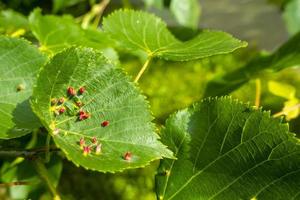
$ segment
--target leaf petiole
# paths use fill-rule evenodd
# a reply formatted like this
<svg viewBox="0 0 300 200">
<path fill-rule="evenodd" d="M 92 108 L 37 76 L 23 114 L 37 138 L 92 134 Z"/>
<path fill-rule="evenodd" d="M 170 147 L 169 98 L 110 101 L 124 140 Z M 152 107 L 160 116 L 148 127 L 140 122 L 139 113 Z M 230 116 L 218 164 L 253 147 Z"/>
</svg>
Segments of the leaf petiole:
<svg viewBox="0 0 300 200">
<path fill-rule="evenodd" d="M 147 68 L 150 62 L 151 62 L 152 56 L 149 56 L 141 69 L 137 75 L 134 81 L 136 84 L 140 78 Z"/>
</svg>

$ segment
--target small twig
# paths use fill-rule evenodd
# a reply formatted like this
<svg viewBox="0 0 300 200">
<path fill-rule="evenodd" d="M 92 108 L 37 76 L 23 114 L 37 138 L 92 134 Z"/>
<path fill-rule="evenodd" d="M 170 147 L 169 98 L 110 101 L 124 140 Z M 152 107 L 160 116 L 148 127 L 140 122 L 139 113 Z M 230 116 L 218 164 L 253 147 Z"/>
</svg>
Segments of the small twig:
<svg viewBox="0 0 300 200">
<path fill-rule="evenodd" d="M 256 79 L 255 83 L 256 81 L 256 91 L 255 104 L 256 108 L 259 108 L 260 104 L 261 94 L 261 81 L 260 79 Z"/>
<path fill-rule="evenodd" d="M 0 157 L 18 157 L 31 158 L 29 159 L 33 158 L 39 154 L 44 153 L 47 151 L 47 147 L 43 147 L 39 148 L 24 150 L 1 150 L 0 153 Z M 53 152 L 57 151 L 59 151 L 61 150 L 56 147 L 49 147 L 49 151 Z"/>
<path fill-rule="evenodd" d="M 52 194 L 53 195 L 53 199 L 58 200 L 60 200 L 60 197 L 56 190 L 55 186 L 53 184 L 50 179 L 50 176 L 47 170 L 47 169 L 44 164 L 40 159 L 37 159 L 33 161 L 33 164 L 37 173 L 38 173 L 40 177 L 44 182 L 46 186 L 47 186 L 49 190 Z"/>
<path fill-rule="evenodd" d="M 147 68 L 152 58 L 153 57 L 149 56 L 141 69 L 137 75 L 134 81 L 136 84 L 140 78 Z"/>
<path fill-rule="evenodd" d="M 48 163 L 50 160 L 50 149 L 51 135 L 49 134 L 47 134 L 46 142 L 45 146 L 46 144 L 45 159 L 45 163 Z"/>
<path fill-rule="evenodd" d="M 2 183 L 0 183 L 0 187 L 9 187 L 21 185 L 28 185 L 31 183 L 27 181 L 16 181 L 16 182 Z"/>
<path fill-rule="evenodd" d="M 278 117 L 282 115 L 286 115 L 285 114 L 300 108 L 300 103 L 293 106 L 289 107 L 286 108 L 286 109 L 274 114 L 273 117 Z"/>
</svg>

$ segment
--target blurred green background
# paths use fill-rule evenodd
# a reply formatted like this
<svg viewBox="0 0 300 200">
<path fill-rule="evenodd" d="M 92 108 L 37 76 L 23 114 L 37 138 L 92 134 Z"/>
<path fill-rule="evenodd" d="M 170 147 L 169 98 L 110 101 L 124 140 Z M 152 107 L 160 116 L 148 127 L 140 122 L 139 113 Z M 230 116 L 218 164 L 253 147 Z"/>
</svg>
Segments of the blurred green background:
<svg viewBox="0 0 300 200">
<path fill-rule="evenodd" d="M 104 11 L 103 17 L 118 8 L 130 8 L 146 10 L 154 13 L 162 18 L 167 22 L 170 29 L 179 39 L 186 40 L 196 35 L 198 29 L 203 28 L 223 30 L 232 34 L 239 39 L 248 41 L 249 45 L 246 49 L 242 49 L 231 54 L 213 57 L 197 61 L 176 63 L 159 60 L 154 60 L 139 82 L 140 87 L 150 103 L 158 130 L 170 113 L 188 106 L 202 98 L 207 82 L 228 72 L 241 67 L 260 52 L 271 52 L 286 41 L 292 35 L 300 29 L 299 21 L 300 0 L 209 0 L 193 1 L 194 5 L 183 12 L 169 0 L 162 1 L 158 0 L 147 0 L 141 1 L 135 0 L 111 0 Z M 128 200 L 151 200 L 156 199 L 154 191 L 154 181 L 155 171 L 159 162 L 155 162 L 143 169 L 131 170 L 122 173 L 112 174 L 106 174 L 84 170 L 83 168 L 77 167 L 65 159 L 62 164 L 54 155 L 48 166 L 59 179 L 58 190 L 63 199 L 73 199 L 88 200 L 92 199 L 107 200 L 113 199 Z M 0 18 L 0 33 L 22 35 L 33 42 L 38 43 L 28 28 L 27 16 L 35 8 L 39 6 L 44 14 L 52 14 L 59 15 L 68 14 L 73 15 L 79 24 L 83 22 L 83 18 L 101 1 L 93 0 L 0 0 L 0 7 L 1 11 Z M 260 105 L 274 113 L 280 112 L 288 102 L 293 105 L 298 103 L 300 96 L 300 71 L 296 68 L 289 68 L 277 73 L 265 72 L 259 78 L 262 90 Z M 0 199 L 51 199 L 50 195 L 45 188 L 30 169 L 30 164 L 25 161 L 4 162 L 0 160 L 1 168 L 0 174 L 1 182 L 9 182 L 17 180 L 29 180 L 32 184 L 28 186 L 0 187 Z M 143 64 L 145 58 L 141 55 L 133 56 L 118 50 L 121 65 L 131 77 L 135 77 Z M 230 94 L 236 98 L 254 105 L 256 94 L 257 80 L 253 79 L 242 87 Z M 6 148 L 10 146 L 14 148 L 23 148 L 31 142 L 38 146 L 38 137 L 44 139 L 44 135 L 34 135 L 23 137 L 14 141 L 6 142 L 0 142 L 0 148 Z M 288 118 L 292 132 L 300 133 L 298 111 L 292 112 Z M 183 13 L 191 17 L 185 21 L 179 15 Z M 289 90 L 295 93 L 292 99 L 288 99 Z M 277 94 L 280 90 L 288 92 L 288 94 Z"/>
</svg>

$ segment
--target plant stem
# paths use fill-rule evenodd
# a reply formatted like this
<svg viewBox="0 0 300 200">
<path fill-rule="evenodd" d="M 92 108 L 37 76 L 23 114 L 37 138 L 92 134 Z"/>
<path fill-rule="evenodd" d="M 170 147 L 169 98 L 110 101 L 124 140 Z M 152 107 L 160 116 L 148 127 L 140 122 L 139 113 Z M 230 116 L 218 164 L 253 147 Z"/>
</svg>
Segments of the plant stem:
<svg viewBox="0 0 300 200">
<path fill-rule="evenodd" d="M 46 142 L 45 146 L 46 144 L 45 159 L 45 163 L 48 163 L 50 160 L 50 147 L 51 135 L 49 134 L 47 134 Z"/>
<path fill-rule="evenodd" d="M 16 182 L 2 183 L 0 183 L 0 187 L 8 187 L 20 185 L 28 185 L 31 183 L 27 181 L 16 181 Z"/>
<path fill-rule="evenodd" d="M 256 81 L 256 90 L 255 105 L 257 109 L 260 105 L 261 91 L 261 81 L 260 79 L 256 79 L 255 83 Z"/>
<path fill-rule="evenodd" d="M 141 69 L 137 75 L 134 81 L 136 84 L 140 78 L 147 68 L 152 58 L 153 57 L 149 56 Z"/>
<path fill-rule="evenodd" d="M 58 200 L 60 200 L 60 198 L 57 192 L 55 187 L 51 182 L 50 177 L 46 168 L 43 162 L 39 159 L 35 159 L 34 161 L 33 159 L 33 164 L 36 170 L 40 177 L 44 182 L 53 196 L 53 199 Z"/>
<path fill-rule="evenodd" d="M 300 103 L 293 106 L 289 107 L 286 108 L 286 109 L 274 114 L 273 117 L 278 117 L 292 111 L 300 108 Z"/>
<path fill-rule="evenodd" d="M 99 5 L 98 4 L 97 13 L 93 22 L 93 25 L 97 28 L 99 24 L 100 20 L 105 9 L 110 2 L 110 0 L 102 0 L 102 1 Z"/>
<path fill-rule="evenodd" d="M 42 147 L 40 148 L 25 150 L 1 150 L 0 153 L 0 157 L 17 157 L 32 158 L 36 156 L 41 153 L 45 153 L 46 151 L 46 147 Z M 55 147 L 49 147 L 49 151 L 59 151 L 61 150 Z"/>
</svg>

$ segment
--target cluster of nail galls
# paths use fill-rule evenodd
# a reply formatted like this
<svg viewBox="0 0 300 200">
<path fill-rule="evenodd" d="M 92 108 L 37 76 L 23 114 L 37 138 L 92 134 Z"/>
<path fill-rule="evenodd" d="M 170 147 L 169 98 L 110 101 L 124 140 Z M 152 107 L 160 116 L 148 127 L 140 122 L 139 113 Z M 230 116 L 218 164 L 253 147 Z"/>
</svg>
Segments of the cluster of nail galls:
<svg viewBox="0 0 300 200">
<path fill-rule="evenodd" d="M 87 111 L 83 110 L 83 106 L 86 105 L 81 101 L 83 96 L 83 95 L 86 91 L 85 87 L 80 87 L 77 91 L 72 87 L 68 87 L 67 90 L 67 98 L 63 97 L 57 99 L 55 98 L 51 99 L 51 108 L 55 117 L 62 115 L 66 113 L 73 116 L 77 116 L 77 120 L 80 121 L 86 120 L 90 118 L 91 114 Z M 98 141 L 96 137 L 92 137 L 91 139 L 87 140 L 85 138 L 81 138 L 78 142 L 79 145 L 83 152 L 83 155 L 86 156 L 93 152 L 97 155 L 99 155 L 102 151 L 102 144 Z M 132 156 L 131 152 L 127 152 L 123 155 L 123 159 L 127 161 L 130 161 Z M 105 127 L 109 126 L 109 121 L 105 120 L 100 123 L 101 127 Z M 58 134 L 59 133 L 59 129 L 54 130 L 54 134 Z"/>
</svg>

